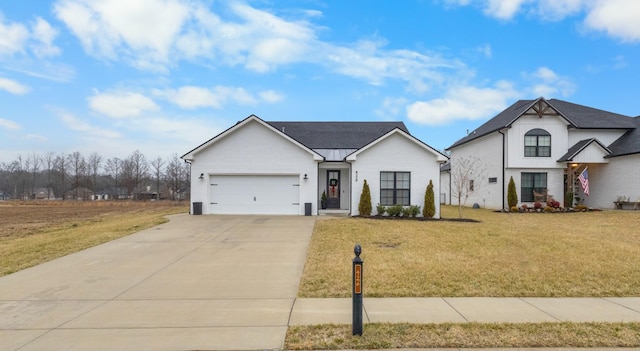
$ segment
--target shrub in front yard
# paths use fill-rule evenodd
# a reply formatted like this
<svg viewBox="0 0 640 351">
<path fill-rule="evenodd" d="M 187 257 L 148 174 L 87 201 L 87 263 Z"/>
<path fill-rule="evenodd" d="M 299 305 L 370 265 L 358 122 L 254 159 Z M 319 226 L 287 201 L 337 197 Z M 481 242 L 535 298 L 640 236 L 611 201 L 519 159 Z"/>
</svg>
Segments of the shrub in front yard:
<svg viewBox="0 0 640 351">
<path fill-rule="evenodd" d="M 428 218 L 432 218 L 435 214 L 435 198 L 432 179 L 430 180 L 425 192 L 424 203 L 423 212 L 422 210 L 423 217 Z"/>
<path fill-rule="evenodd" d="M 387 208 L 387 212 L 389 216 L 394 217 L 398 217 L 402 214 L 403 210 L 403 206 L 401 205 L 393 205 L 395 206 L 390 206 Z"/>
<path fill-rule="evenodd" d="M 517 207 L 518 199 L 515 182 L 514 183 L 513 177 L 510 177 L 510 180 L 508 184 L 508 191 L 507 200 L 509 208 Z"/>
<path fill-rule="evenodd" d="M 362 216 L 370 216 L 372 211 L 371 200 L 370 190 L 367 182 L 365 178 L 361 195 L 358 207 L 359 214 Z"/>
<path fill-rule="evenodd" d="M 387 210 L 385 206 L 378 204 L 376 206 L 377 215 L 382 216 L 384 215 Z"/>
</svg>

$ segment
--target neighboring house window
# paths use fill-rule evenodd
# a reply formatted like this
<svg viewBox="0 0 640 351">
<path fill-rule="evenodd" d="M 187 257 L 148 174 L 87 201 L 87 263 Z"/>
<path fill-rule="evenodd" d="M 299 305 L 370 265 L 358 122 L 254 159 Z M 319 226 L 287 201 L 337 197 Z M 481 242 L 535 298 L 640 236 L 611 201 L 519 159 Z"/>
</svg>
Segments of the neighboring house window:
<svg viewBox="0 0 640 351">
<path fill-rule="evenodd" d="M 469 189 L 472 193 L 475 189 L 474 184 L 474 180 L 470 180 L 469 183 Z"/>
<path fill-rule="evenodd" d="M 490 177 L 488 180 L 490 184 L 496 184 L 497 182 L 497 177 Z"/>
<path fill-rule="evenodd" d="M 380 204 L 385 206 L 398 204 L 408 206 L 410 203 L 410 172 L 380 172 Z"/>
<path fill-rule="evenodd" d="M 524 151 L 525 157 L 551 157 L 551 135 L 546 131 L 542 129 L 532 129 L 525 134 L 524 145 Z"/>
<path fill-rule="evenodd" d="M 544 193 L 547 188 L 547 173 L 521 173 L 521 202 L 531 202 L 535 201 L 534 192 L 539 193 Z"/>
</svg>

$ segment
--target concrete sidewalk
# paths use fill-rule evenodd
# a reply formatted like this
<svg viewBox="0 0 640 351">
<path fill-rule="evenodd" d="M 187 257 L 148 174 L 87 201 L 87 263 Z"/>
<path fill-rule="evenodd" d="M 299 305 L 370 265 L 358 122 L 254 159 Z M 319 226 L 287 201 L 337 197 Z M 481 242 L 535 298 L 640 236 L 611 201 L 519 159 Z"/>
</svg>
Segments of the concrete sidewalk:
<svg viewBox="0 0 640 351">
<path fill-rule="evenodd" d="M 615 298 L 505 298 L 477 297 L 473 298 L 363 298 L 363 323 L 399 323 L 403 322 L 424 324 L 431 323 L 464 323 L 469 322 L 492 323 L 562 322 L 640 322 L 640 297 Z M 320 299 L 298 298 L 294 305 L 289 323 L 290 325 L 335 324 L 352 324 L 352 302 L 350 298 L 342 299 Z"/>
</svg>

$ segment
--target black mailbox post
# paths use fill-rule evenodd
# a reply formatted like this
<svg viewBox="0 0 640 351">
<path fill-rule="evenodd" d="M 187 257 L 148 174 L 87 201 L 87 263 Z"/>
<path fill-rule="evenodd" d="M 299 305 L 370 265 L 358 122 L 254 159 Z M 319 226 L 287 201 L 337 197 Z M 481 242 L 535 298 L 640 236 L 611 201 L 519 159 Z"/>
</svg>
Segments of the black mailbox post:
<svg viewBox="0 0 640 351">
<path fill-rule="evenodd" d="M 356 244 L 354 248 L 354 252 L 356 256 L 353 260 L 353 288 L 352 292 L 353 306 L 353 335 L 362 335 L 363 331 L 363 262 L 360 256 L 362 250 L 360 245 Z"/>
</svg>

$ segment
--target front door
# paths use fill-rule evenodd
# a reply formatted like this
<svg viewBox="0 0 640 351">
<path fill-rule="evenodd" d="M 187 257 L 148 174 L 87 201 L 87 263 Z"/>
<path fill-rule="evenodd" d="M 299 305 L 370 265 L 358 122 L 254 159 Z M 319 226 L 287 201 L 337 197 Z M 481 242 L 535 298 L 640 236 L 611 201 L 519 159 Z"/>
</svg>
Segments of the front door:
<svg viewBox="0 0 640 351">
<path fill-rule="evenodd" d="M 340 170 L 327 170 L 327 208 L 332 209 L 340 209 Z"/>
</svg>

